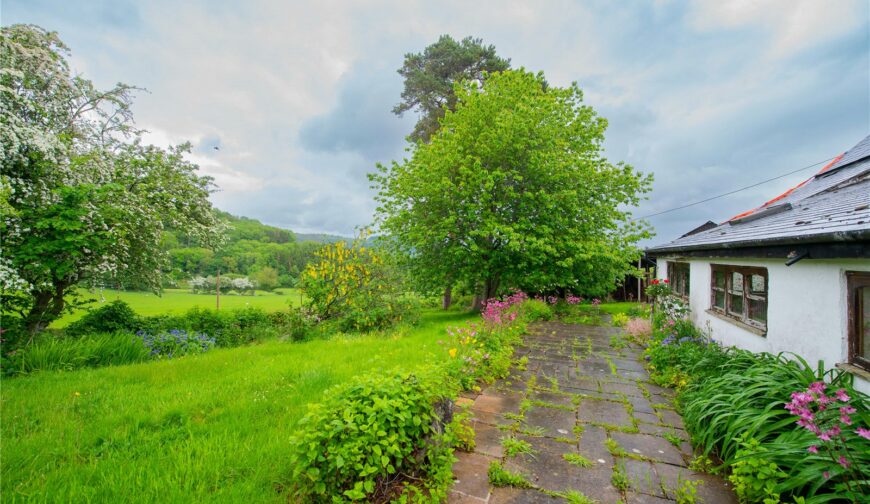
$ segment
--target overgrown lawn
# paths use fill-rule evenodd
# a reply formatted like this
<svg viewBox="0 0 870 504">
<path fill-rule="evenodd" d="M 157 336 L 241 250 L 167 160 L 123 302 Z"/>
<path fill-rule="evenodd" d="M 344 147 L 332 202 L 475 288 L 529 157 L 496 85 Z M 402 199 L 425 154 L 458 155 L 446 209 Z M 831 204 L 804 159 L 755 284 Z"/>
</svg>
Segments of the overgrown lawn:
<svg viewBox="0 0 870 504">
<path fill-rule="evenodd" d="M 2 501 L 9 502 L 29 500 L 75 502 L 95 501 L 224 502 L 287 501 L 281 490 L 290 471 L 288 455 L 290 436 L 307 403 L 319 401 L 325 389 L 363 372 L 396 367 L 405 369 L 446 359 L 446 351 L 436 343 L 445 337 L 445 326 L 459 324 L 478 315 L 454 311 L 428 310 L 417 327 L 396 330 L 386 335 L 350 336 L 298 344 L 275 341 L 238 348 L 213 350 L 204 355 L 141 364 L 66 372 L 47 372 L 25 377 L 2 380 Z"/>
</svg>

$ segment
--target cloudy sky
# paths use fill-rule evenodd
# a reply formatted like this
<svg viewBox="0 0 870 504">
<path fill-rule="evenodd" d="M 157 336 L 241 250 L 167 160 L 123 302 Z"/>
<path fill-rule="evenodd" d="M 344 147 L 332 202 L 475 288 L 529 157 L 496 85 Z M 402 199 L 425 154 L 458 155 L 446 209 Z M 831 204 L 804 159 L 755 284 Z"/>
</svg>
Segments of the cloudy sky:
<svg viewBox="0 0 870 504">
<path fill-rule="evenodd" d="M 836 156 L 870 133 L 870 13 L 864 0 L 672 1 L 344 1 L 255 1 L 3 0 L 2 23 L 30 22 L 58 32 L 71 49 L 74 68 L 103 87 L 120 81 L 147 88 L 134 106 L 138 123 L 151 131 L 149 139 L 158 144 L 190 140 L 201 169 L 214 177 L 222 190 L 212 197 L 219 208 L 299 231 L 347 234 L 370 221 L 374 205 L 365 175 L 378 163 L 400 158 L 415 117 L 396 118 L 390 111 L 403 87 L 397 72 L 405 53 L 418 52 L 444 34 L 481 37 L 517 67 L 544 71 L 550 83 L 561 86 L 576 80 L 586 94 L 586 101 L 608 120 L 607 157 L 655 174 L 655 190 L 635 214 L 644 216 L 741 187 Z M 813 172 L 809 170 L 705 204 L 651 218 L 658 235 L 652 242 L 666 241 L 708 220 L 720 221 L 770 198 Z"/>
</svg>

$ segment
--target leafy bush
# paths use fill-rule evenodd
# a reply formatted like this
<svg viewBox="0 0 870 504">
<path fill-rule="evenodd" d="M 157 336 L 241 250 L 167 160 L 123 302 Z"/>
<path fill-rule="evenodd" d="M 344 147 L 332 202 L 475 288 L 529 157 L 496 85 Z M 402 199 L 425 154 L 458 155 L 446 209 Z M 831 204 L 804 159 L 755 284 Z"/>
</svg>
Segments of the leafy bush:
<svg viewBox="0 0 870 504">
<path fill-rule="evenodd" d="M 214 339 L 217 347 L 233 347 L 268 338 L 278 336 L 282 329 L 274 324 L 280 320 L 259 308 L 249 307 L 225 311 L 218 311 L 195 306 L 180 316 L 160 316 L 143 318 L 139 324 L 140 330 L 146 333 L 153 334 L 179 329 L 207 335 Z"/>
<path fill-rule="evenodd" d="M 139 325 L 139 317 L 128 304 L 120 300 L 115 300 L 105 305 L 88 312 L 80 319 L 69 324 L 65 330 L 65 334 L 69 336 L 80 336 L 88 334 L 105 333 L 112 333 L 120 331 L 131 333 L 135 332 Z"/>
<path fill-rule="evenodd" d="M 624 327 L 628 324 L 629 320 L 629 316 L 623 313 L 617 313 L 612 316 L 611 323 L 614 327 Z"/>
<path fill-rule="evenodd" d="M 144 345 L 149 350 L 149 355 L 155 358 L 170 358 L 203 353 L 215 347 L 215 339 L 204 334 L 189 333 L 184 330 L 175 329 L 168 331 L 159 333 L 154 335 L 141 331 L 136 335 L 140 337 Z"/>
<path fill-rule="evenodd" d="M 341 330 L 365 331 L 390 327 L 406 318 L 415 306 L 416 300 L 401 295 L 401 283 L 396 269 L 389 265 L 383 255 L 366 246 L 364 233 L 351 244 L 341 241 L 324 246 L 316 254 L 316 260 L 308 264 L 300 277 L 300 287 L 306 298 L 306 308 L 319 320 L 336 320 Z"/>
<path fill-rule="evenodd" d="M 8 374 L 55 370 L 71 370 L 89 367 L 99 367 L 111 365 L 121 365 L 149 360 L 149 351 L 140 339 L 129 333 L 116 333 L 114 334 L 88 334 L 79 338 L 56 337 L 52 335 L 43 334 L 32 344 L 13 352 L 4 363 L 4 373 Z"/>
<path fill-rule="evenodd" d="M 536 299 L 531 299 L 523 303 L 524 316 L 528 322 L 539 321 L 545 321 L 550 320 L 554 317 L 553 308 L 544 301 Z"/>
<path fill-rule="evenodd" d="M 449 409 L 442 406 L 455 392 L 437 371 L 425 370 L 416 374 L 394 372 L 363 375 L 329 391 L 322 403 L 309 406 L 308 414 L 300 420 L 297 433 L 292 440 L 291 465 L 293 469 L 291 495 L 301 501 L 325 502 L 331 499 L 373 502 L 384 502 L 404 496 L 413 500 L 425 495 L 435 502 L 446 497 L 446 490 L 451 481 L 452 450 L 449 430 L 444 427 L 450 422 Z"/>
</svg>

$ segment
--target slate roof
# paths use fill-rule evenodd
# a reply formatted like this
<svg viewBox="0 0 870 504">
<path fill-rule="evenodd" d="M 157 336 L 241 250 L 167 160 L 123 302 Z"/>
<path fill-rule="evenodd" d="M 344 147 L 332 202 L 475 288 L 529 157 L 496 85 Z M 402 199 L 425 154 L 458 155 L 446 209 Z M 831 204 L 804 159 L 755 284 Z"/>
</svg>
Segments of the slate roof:
<svg viewBox="0 0 870 504">
<path fill-rule="evenodd" d="M 759 246 L 852 241 L 870 241 L 870 135 L 805 182 L 757 208 L 734 217 L 712 228 L 692 234 L 685 235 L 669 243 L 653 247 L 646 251 L 652 255 L 695 250 L 712 250 Z"/>
</svg>

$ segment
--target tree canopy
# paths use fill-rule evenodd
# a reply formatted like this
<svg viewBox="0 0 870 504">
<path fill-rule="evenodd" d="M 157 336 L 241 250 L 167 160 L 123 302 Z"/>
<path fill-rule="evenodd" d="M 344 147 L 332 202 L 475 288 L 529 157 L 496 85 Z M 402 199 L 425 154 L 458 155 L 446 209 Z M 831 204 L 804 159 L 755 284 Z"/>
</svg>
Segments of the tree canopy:
<svg viewBox="0 0 870 504">
<path fill-rule="evenodd" d="M 496 295 L 500 289 L 513 287 L 541 291 L 564 289 L 597 295 L 610 291 L 640 253 L 635 244 L 649 233 L 645 224 L 632 221 L 630 210 L 650 188 L 651 178 L 622 163 L 613 164 L 604 157 L 602 145 L 607 122 L 582 102 L 582 92 L 576 84 L 563 88 L 549 86 L 542 75 L 520 70 L 492 73 L 481 87 L 468 80 L 454 86 L 457 102 L 455 113 L 448 110 L 431 142 L 414 144 L 410 158 L 379 168 L 370 178 L 378 191 L 376 221 L 391 243 L 409 257 L 413 268 L 434 289 L 453 282 L 469 283 L 486 298 Z"/>
<path fill-rule="evenodd" d="M 208 198 L 213 186 L 211 179 L 197 175 L 197 166 L 185 160 L 188 144 L 165 149 L 142 144 L 141 131 L 135 127 L 131 110 L 133 87 L 121 83 L 108 90 L 98 90 L 91 81 L 72 73 L 67 62 L 69 51 L 56 34 L 31 25 L 11 25 L 0 32 L 0 174 L 5 211 L 0 228 L 3 236 L 2 269 L 0 267 L 3 309 L 21 314 L 30 330 L 40 329 L 60 315 L 79 282 L 108 278 L 124 278 L 158 290 L 168 255 L 160 248 L 164 229 L 184 229 L 187 236 L 206 246 L 216 244 L 221 230 Z"/>
<path fill-rule="evenodd" d="M 486 73 L 507 70 L 510 66 L 510 60 L 497 56 L 494 45 L 484 46 L 482 40 L 467 37 L 458 42 L 448 35 L 442 35 L 438 41 L 424 49 L 422 53 L 407 53 L 403 65 L 397 72 L 404 78 L 404 89 L 401 96 L 403 100 L 393 108 L 393 112 L 400 115 L 409 110 L 416 110 L 420 116 L 410 137 L 414 141 L 428 141 L 439 127 L 439 120 L 444 114 L 444 110 L 454 110 L 456 105 L 456 97 L 454 93 L 454 84 L 463 81 L 483 82 Z"/>
</svg>

